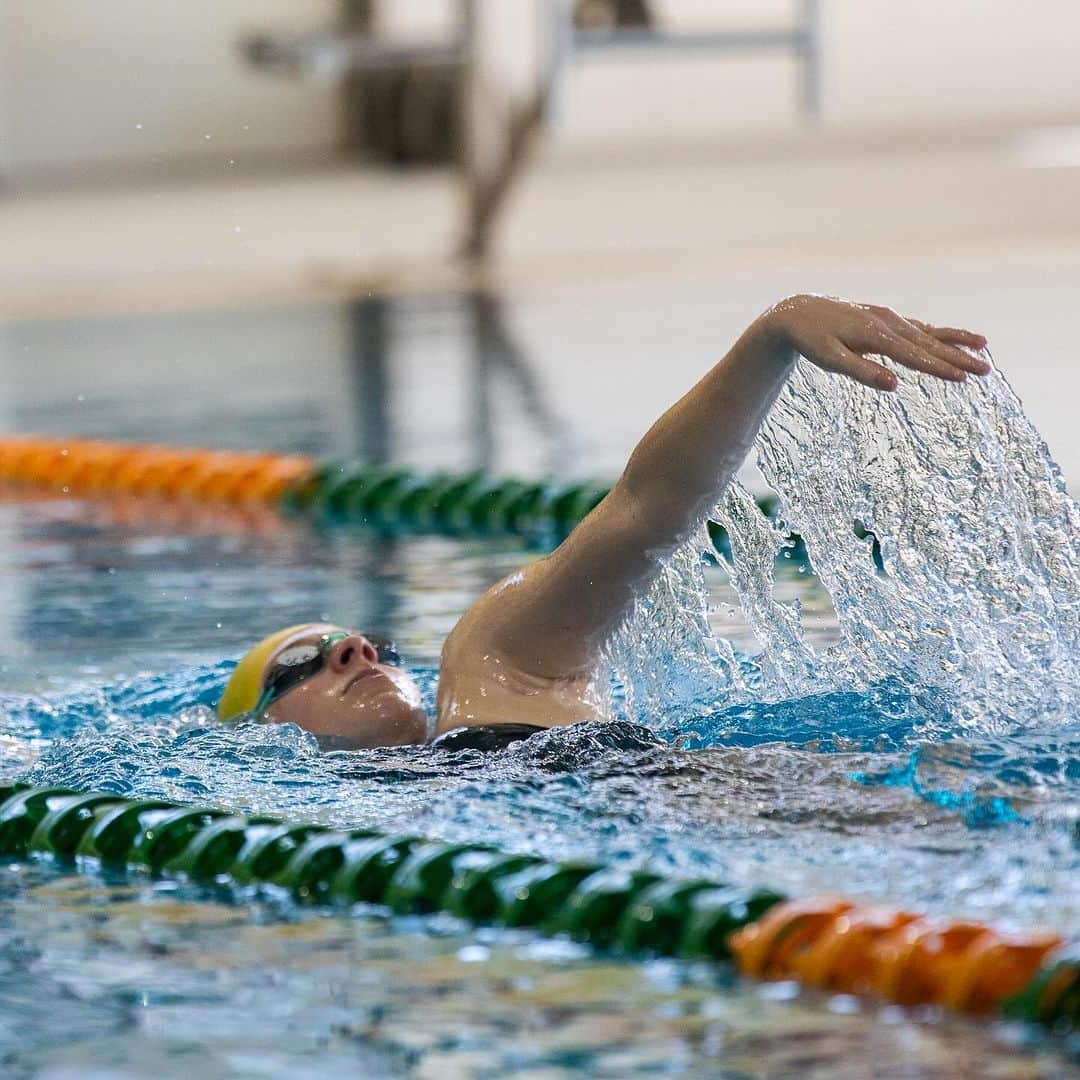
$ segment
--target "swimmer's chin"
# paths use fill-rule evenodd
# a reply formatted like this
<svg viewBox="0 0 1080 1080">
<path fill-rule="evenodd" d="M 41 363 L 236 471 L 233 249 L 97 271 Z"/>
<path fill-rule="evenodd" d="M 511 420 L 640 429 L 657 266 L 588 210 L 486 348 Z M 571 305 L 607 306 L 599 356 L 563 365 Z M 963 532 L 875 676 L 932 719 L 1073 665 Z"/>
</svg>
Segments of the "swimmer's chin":
<svg viewBox="0 0 1080 1080">
<path fill-rule="evenodd" d="M 316 740 L 321 751 L 351 751 L 419 745 L 429 742 L 431 724 L 425 712 L 418 710 L 412 716 L 390 725 L 384 723 L 376 730 L 309 732 Z"/>
</svg>

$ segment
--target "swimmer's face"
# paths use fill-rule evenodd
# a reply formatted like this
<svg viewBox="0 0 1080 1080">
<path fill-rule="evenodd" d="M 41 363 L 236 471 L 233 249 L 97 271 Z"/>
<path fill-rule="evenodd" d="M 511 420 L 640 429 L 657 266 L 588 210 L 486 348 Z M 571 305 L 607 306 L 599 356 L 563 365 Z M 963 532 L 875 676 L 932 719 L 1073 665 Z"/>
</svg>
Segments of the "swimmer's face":
<svg viewBox="0 0 1080 1080">
<path fill-rule="evenodd" d="M 423 743 L 427 736 L 428 722 L 415 681 L 399 667 L 379 662 L 376 648 L 365 636 L 330 625 L 316 625 L 305 628 L 281 644 L 269 657 L 262 673 L 265 680 L 284 652 L 307 643 L 318 644 L 325 634 L 346 633 L 329 647 L 323 668 L 283 694 L 268 706 L 264 715 L 276 723 L 293 723 L 330 743 L 359 748 Z"/>
</svg>

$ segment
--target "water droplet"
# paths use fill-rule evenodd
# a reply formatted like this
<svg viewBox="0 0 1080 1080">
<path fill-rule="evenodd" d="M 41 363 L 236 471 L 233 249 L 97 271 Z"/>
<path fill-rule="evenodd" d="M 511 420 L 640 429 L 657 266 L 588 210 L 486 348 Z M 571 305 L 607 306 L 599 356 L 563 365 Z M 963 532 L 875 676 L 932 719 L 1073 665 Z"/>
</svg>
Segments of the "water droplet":
<svg viewBox="0 0 1080 1080">
<path fill-rule="evenodd" d="M 474 963 L 487 961 L 490 957 L 490 949 L 482 945 L 468 945 L 459 950 L 457 956 L 458 960 L 464 963 Z"/>
</svg>

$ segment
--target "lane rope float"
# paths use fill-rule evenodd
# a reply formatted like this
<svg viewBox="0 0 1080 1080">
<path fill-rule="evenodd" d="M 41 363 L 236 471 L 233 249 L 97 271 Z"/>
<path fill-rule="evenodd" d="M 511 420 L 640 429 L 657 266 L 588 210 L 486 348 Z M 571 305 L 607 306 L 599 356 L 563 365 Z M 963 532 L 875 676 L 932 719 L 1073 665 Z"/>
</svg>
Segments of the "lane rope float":
<svg viewBox="0 0 1080 1080">
<path fill-rule="evenodd" d="M 794 979 L 810 988 L 875 997 L 908 1006 L 935 1005 L 970 1014 L 1002 1016 L 1037 1023 L 1060 1035 L 1080 1028 L 1080 945 L 1050 933 L 1007 931 L 979 922 L 942 919 L 830 897 L 791 899 L 771 890 L 678 879 L 586 862 L 555 862 L 472 843 L 454 843 L 364 829 L 341 831 L 314 824 L 236 815 L 219 808 L 8 784 L 0 786 L 0 855 L 13 859 L 51 858 L 61 865 L 126 867 L 152 875 L 220 886 L 272 885 L 287 891 L 298 902 L 348 909 L 358 903 L 381 905 L 400 915 L 447 912 L 470 923 L 530 928 L 547 935 L 561 935 L 630 957 L 671 956 L 732 964 L 741 975 L 762 979 Z"/>
<path fill-rule="evenodd" d="M 302 456 L 203 450 L 88 440 L 6 436 L 0 439 L 0 480 L 19 487 L 87 498 L 104 495 L 131 494 L 224 503 L 277 503 L 291 486 L 311 475 L 315 462 Z"/>
<path fill-rule="evenodd" d="M 537 542 L 559 541 L 609 494 L 610 485 L 597 482 L 562 482 L 491 476 L 481 472 L 428 471 L 356 461 L 318 461 L 306 456 L 185 449 L 166 446 L 24 436 L 0 437 L 0 482 L 21 492 L 42 492 L 87 499 L 126 495 L 234 506 L 272 505 L 286 514 L 304 514 L 321 524 L 354 523 L 389 532 L 465 535 L 518 535 Z M 708 528 L 716 550 L 727 551 L 723 528 L 711 521 Z M 760 499 L 758 505 L 767 516 L 776 513 L 776 500 Z M 792 536 L 791 558 L 805 556 L 798 537 Z"/>
</svg>

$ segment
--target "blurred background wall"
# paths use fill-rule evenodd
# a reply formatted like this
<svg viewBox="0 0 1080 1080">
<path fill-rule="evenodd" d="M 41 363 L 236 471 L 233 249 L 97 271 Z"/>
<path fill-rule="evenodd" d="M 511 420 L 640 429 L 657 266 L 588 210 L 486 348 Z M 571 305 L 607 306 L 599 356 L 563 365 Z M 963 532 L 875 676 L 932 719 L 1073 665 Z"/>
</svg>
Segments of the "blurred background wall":
<svg viewBox="0 0 1080 1080">
<path fill-rule="evenodd" d="M 138 168 L 150 176 L 163 164 L 220 164 L 223 152 L 310 158 L 326 154 L 337 142 L 338 120 L 333 86 L 316 82 L 286 83 L 261 76 L 239 61 L 235 38 L 243 30 L 262 23 L 303 25 L 331 20 L 336 14 L 336 0 L 220 0 L 207 4 L 148 4 L 133 0 L 7 0 L 2 4 L 0 90 L 3 171 L 9 180 L 61 179 Z"/>
<path fill-rule="evenodd" d="M 160 175 L 165 169 L 219 169 L 232 156 L 240 167 L 284 168 L 332 159 L 343 147 L 342 81 L 328 72 L 273 78 L 239 59 L 237 41 L 253 31 L 296 32 L 348 22 L 350 4 L 336 0 L 219 0 L 212 4 L 149 4 L 128 0 L 4 0 L 0 18 L 0 173 L 10 184 L 52 183 L 124 174 L 129 180 Z M 828 133 L 869 135 L 999 128 L 1010 124 L 1059 121 L 1080 115 L 1080 66 L 1074 61 L 1080 33 L 1080 6 L 1065 0 L 948 0 L 821 0 L 819 19 L 821 70 L 821 125 Z M 765 140 L 799 132 L 804 121 L 798 104 L 799 64 L 789 55 L 703 53 L 676 57 L 600 57 L 569 66 L 557 142 L 562 152 L 596 154 L 612 147 L 680 141 Z M 795 0 L 654 0 L 650 7 L 658 23 L 670 29 L 731 29 L 788 25 L 801 7 Z M 405 43 L 446 40 L 453 33 L 458 5 L 454 0 L 398 0 L 372 5 L 371 26 L 382 40 Z M 537 0 L 506 0 L 545 33 Z"/>
</svg>

